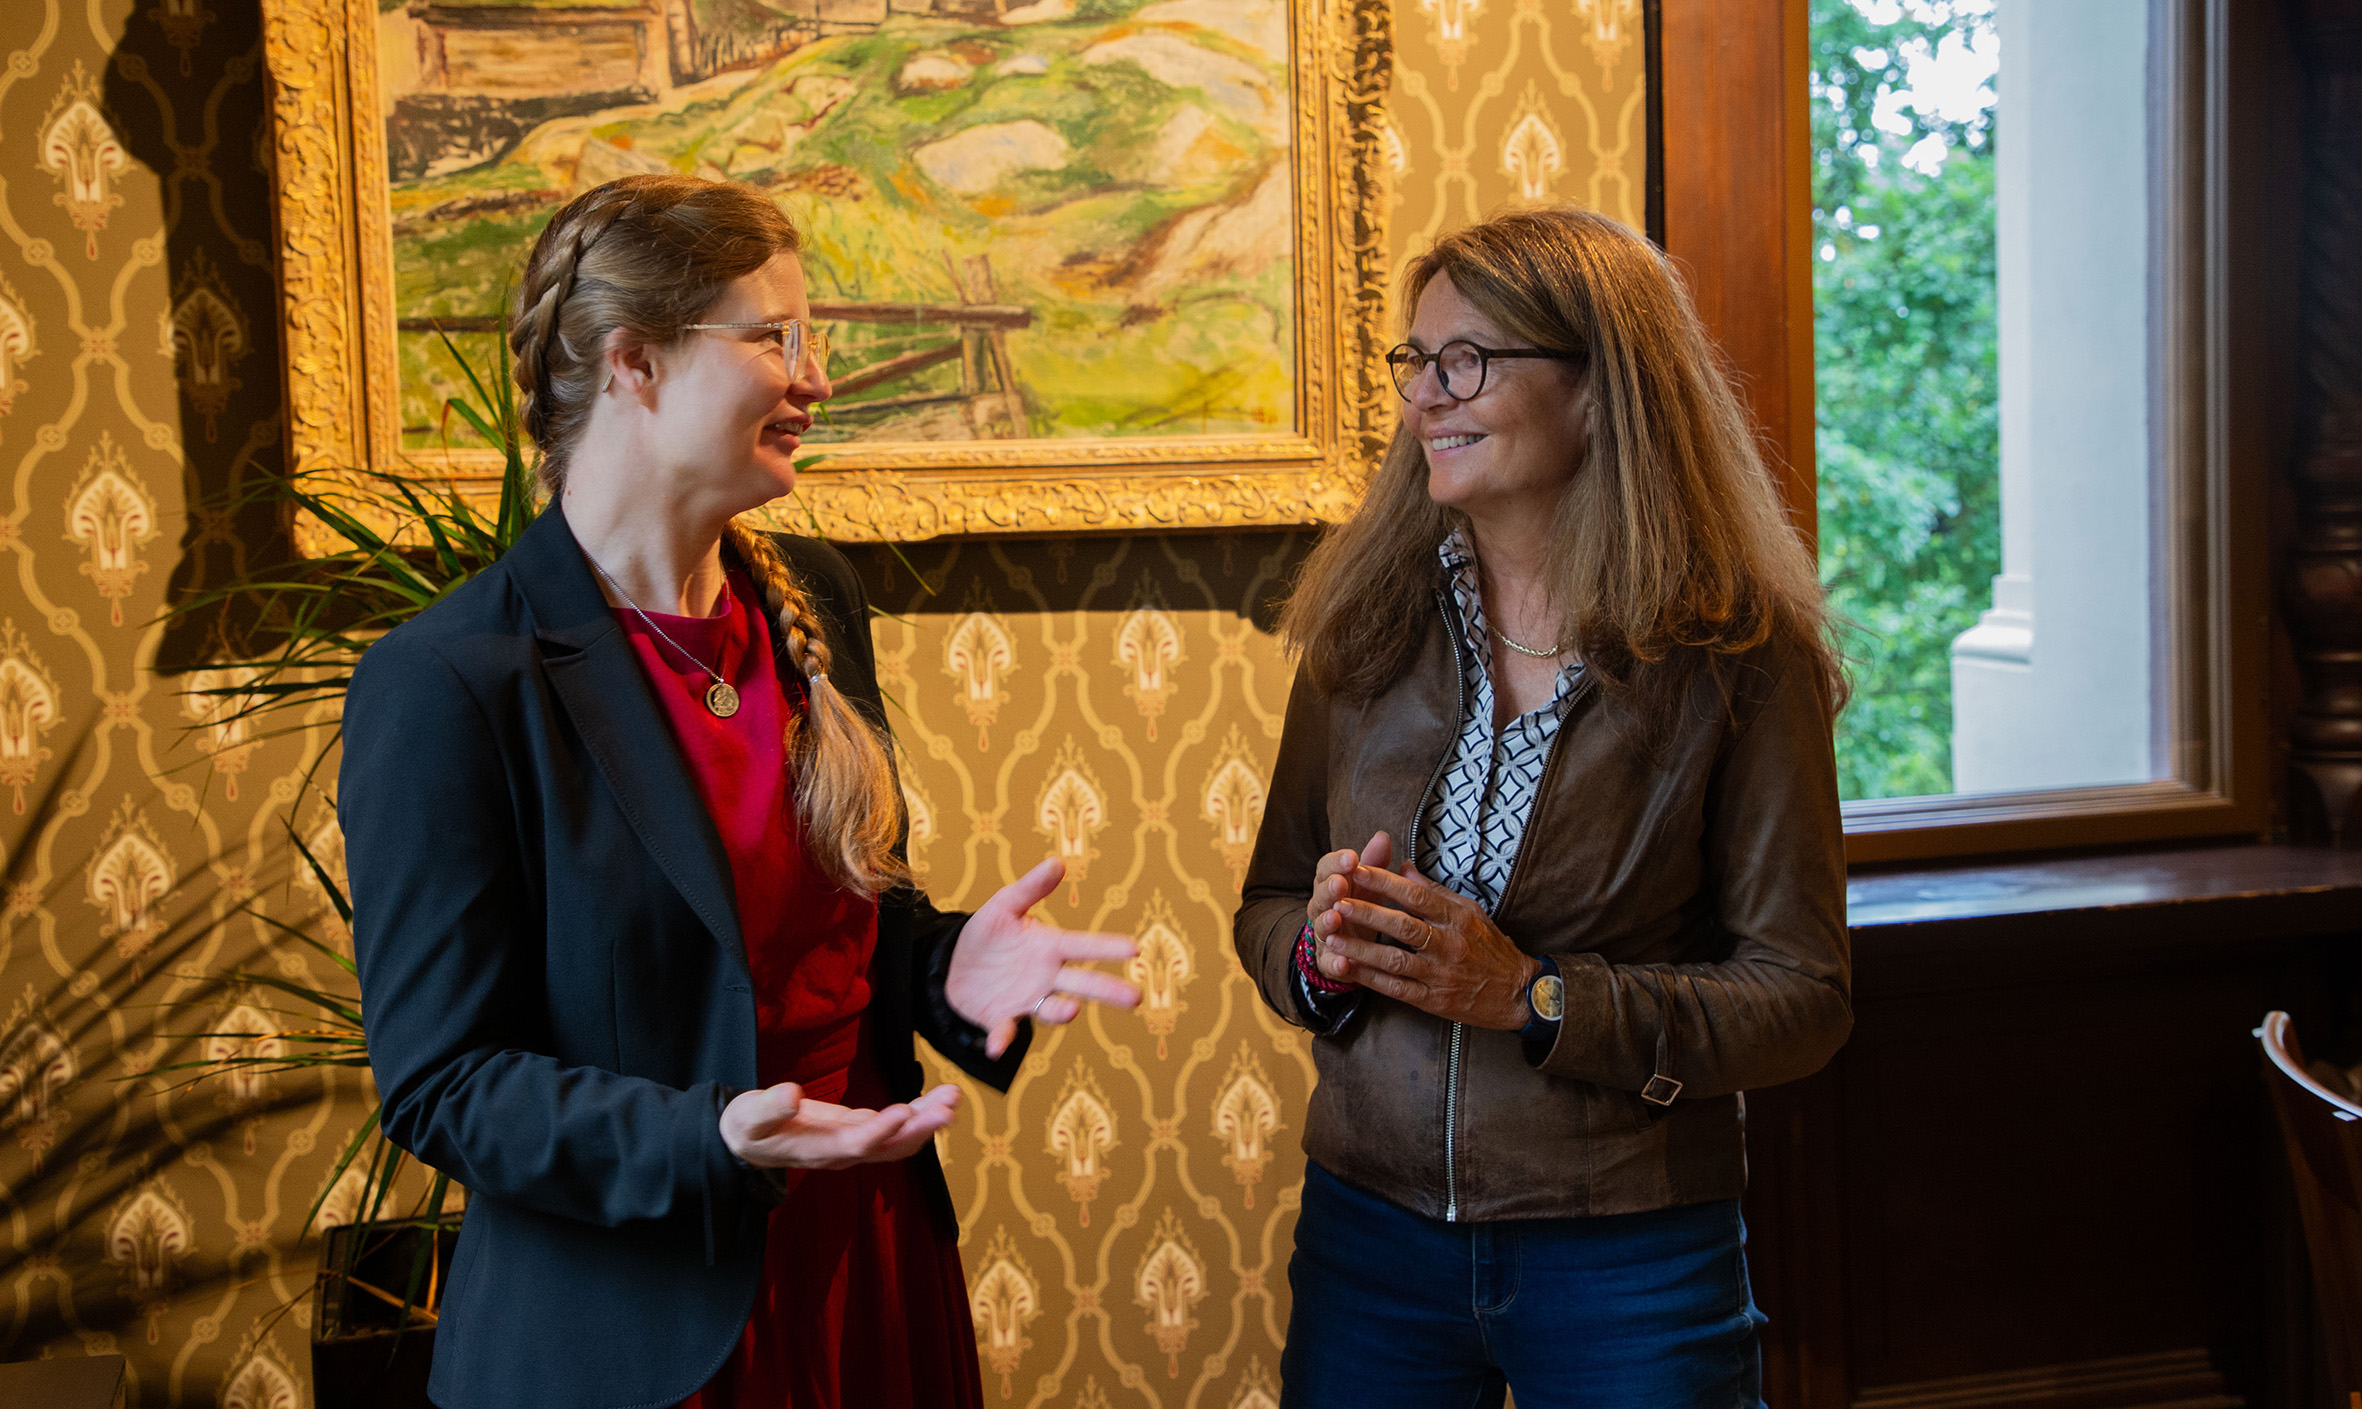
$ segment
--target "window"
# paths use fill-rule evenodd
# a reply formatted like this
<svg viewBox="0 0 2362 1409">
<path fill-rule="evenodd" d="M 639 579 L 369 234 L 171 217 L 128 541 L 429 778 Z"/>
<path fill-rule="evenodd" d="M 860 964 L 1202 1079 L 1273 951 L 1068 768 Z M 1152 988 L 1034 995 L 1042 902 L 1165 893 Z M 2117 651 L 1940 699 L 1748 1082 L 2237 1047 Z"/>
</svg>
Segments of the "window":
<svg viewBox="0 0 2362 1409">
<path fill-rule="evenodd" d="M 2230 764 L 2255 711 L 2233 707 L 2233 640 L 2229 543 L 2238 521 L 2219 445 L 2223 267 L 2207 258 L 2222 183 L 2209 154 L 2207 20 L 2223 0 L 1810 0 L 1809 59 L 1817 488 L 1823 578 L 1850 633 L 1857 696 L 1839 726 L 1839 772 L 1857 859 L 2254 829 L 2262 819 L 2255 797 L 2232 798 Z"/>
</svg>

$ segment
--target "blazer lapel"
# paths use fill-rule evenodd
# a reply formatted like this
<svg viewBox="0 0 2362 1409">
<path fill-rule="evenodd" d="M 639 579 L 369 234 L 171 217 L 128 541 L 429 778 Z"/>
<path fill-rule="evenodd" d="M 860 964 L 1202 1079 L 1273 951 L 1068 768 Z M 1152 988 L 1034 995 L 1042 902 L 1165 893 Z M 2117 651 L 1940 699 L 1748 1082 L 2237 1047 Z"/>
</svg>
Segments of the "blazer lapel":
<svg viewBox="0 0 2362 1409">
<path fill-rule="evenodd" d="M 596 762 L 638 838 L 691 907 L 743 971 L 747 964 L 728 856 L 624 632 L 618 628 L 558 504 L 547 507 L 502 562 L 533 612 L 547 680 Z"/>
</svg>

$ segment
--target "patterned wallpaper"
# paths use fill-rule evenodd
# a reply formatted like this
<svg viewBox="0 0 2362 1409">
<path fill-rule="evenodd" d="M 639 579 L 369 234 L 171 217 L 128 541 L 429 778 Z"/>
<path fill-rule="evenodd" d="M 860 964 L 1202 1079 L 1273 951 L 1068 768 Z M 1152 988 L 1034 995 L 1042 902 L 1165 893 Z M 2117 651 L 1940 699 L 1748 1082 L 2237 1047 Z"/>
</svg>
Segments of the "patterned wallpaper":
<svg viewBox="0 0 2362 1409">
<path fill-rule="evenodd" d="M 190 689 L 237 685 L 211 621 L 158 622 L 165 604 L 285 545 L 278 524 L 200 509 L 278 467 L 281 423 L 257 0 L 13 0 L 0 15 L 0 646 L 0 1360 L 121 1352 L 130 1359 L 133 1405 L 309 1406 L 307 1291 L 317 1247 L 295 1231 L 368 1102 L 354 1075 L 181 1085 L 161 1065 L 243 1047 L 275 1017 L 253 974 L 329 981 L 330 967 L 256 916 L 336 930 L 291 861 L 289 826 L 333 857 L 336 834 L 317 800 L 289 809 L 330 722 L 312 717 L 264 731 L 217 723 Z M 1228 917 L 1259 811 L 1289 677 L 1267 611 L 1306 544 L 1299 533 L 920 544 L 905 551 L 926 584 L 883 548 L 856 554 L 889 618 L 876 631 L 905 748 L 917 859 L 939 899 L 971 903 L 1050 849 L 1066 855 L 1076 879 L 1051 904 L 1060 920 L 1137 934 L 1145 1008 L 1048 1034 L 1010 1096 L 974 1100 L 942 1146 L 959 1208 L 990 1404 L 1238 1408 L 1274 1403 L 1309 1052 L 1257 1004 L 1227 950 Z M 1645 154 L 1639 0 L 1404 0 L 1391 131 L 1397 254 L 1519 194 L 1571 196 L 1638 224 Z"/>
</svg>

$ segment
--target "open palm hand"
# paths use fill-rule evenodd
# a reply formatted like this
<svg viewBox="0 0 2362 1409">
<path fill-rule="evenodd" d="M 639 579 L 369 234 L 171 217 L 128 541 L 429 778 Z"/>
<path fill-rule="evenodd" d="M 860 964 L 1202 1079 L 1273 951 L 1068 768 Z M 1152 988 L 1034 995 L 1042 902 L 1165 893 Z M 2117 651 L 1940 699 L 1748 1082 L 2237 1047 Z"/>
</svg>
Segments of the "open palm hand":
<svg viewBox="0 0 2362 1409">
<path fill-rule="evenodd" d="M 987 1031 L 986 1055 L 997 1058 L 1015 1038 L 1020 1020 L 1029 1016 L 1048 1024 L 1065 1024 L 1079 1015 L 1086 1000 L 1133 1008 L 1140 1000 L 1137 988 L 1118 977 L 1077 966 L 1133 957 L 1137 945 L 1120 934 L 1067 930 L 1030 913 L 1064 878 L 1064 864 L 1053 856 L 995 894 L 968 921 L 954 950 L 945 990 L 954 1009 Z"/>
</svg>

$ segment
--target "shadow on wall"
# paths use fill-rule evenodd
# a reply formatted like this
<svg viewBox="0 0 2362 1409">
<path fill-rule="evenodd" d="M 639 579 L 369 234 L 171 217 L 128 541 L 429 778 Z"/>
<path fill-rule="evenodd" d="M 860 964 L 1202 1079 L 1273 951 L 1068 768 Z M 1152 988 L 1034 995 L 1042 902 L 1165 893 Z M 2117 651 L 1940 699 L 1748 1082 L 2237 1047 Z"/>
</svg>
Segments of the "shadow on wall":
<svg viewBox="0 0 2362 1409">
<path fill-rule="evenodd" d="M 276 272 L 272 246 L 271 148 L 257 0 L 206 7 L 212 23 L 174 18 L 164 6 L 155 23 L 130 22 L 101 82 L 105 109 L 131 159 L 161 179 L 165 219 L 161 240 L 170 300 L 154 329 L 135 320 L 124 334 L 131 356 L 148 351 L 137 344 L 153 337 L 157 356 L 169 355 L 178 399 L 183 494 L 188 507 L 166 603 L 264 562 L 282 561 L 291 550 L 286 524 L 269 505 L 238 507 L 260 478 L 282 472 L 284 444 Z M 159 648 L 158 669 L 176 675 L 251 653 L 256 622 L 228 613 L 173 622 Z M 205 72 L 213 55 L 232 55 L 217 78 Z"/>
</svg>

